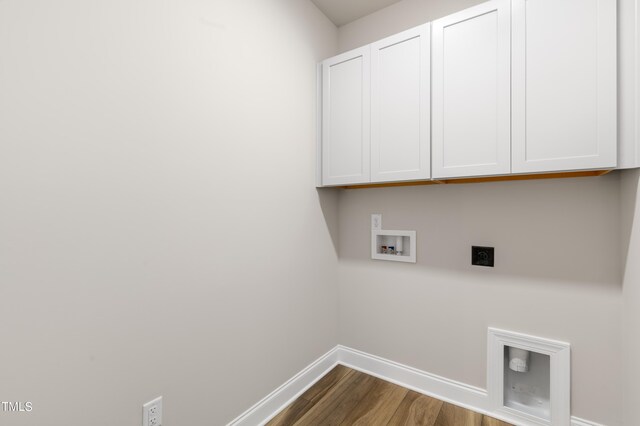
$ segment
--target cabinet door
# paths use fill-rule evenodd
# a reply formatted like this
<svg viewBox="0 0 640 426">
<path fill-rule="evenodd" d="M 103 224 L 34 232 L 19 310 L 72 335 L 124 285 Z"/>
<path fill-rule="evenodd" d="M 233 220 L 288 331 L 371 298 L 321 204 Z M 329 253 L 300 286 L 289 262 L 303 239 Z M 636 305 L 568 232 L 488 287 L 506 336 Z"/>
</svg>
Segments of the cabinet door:
<svg viewBox="0 0 640 426">
<path fill-rule="evenodd" d="M 369 183 L 370 179 L 370 47 L 366 46 L 323 61 L 323 125 L 322 129 L 323 173 L 323 185 L 335 185 Z"/>
<path fill-rule="evenodd" d="M 371 44 L 371 182 L 387 182 L 426 179 L 430 177 L 430 26 L 426 24 Z"/>
<path fill-rule="evenodd" d="M 493 0 L 432 22 L 433 54 L 433 102 L 432 106 L 433 122 L 432 158 L 433 164 L 433 178 L 444 178 L 509 174 L 511 170 L 510 141 L 510 0 Z"/>
<path fill-rule="evenodd" d="M 513 87 L 513 172 L 517 173 L 606 168 L 614 168 L 617 162 L 616 107 L 616 0 L 513 0 Z"/>
</svg>

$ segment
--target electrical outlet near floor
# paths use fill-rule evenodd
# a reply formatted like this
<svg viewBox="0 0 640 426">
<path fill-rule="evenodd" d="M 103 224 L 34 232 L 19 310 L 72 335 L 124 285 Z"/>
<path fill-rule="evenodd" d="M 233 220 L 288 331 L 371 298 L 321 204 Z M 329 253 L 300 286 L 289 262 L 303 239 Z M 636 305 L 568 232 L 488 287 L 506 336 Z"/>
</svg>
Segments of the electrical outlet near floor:
<svg viewBox="0 0 640 426">
<path fill-rule="evenodd" d="M 162 426 L 162 396 L 144 404 L 143 407 L 143 419 L 142 426 Z"/>
</svg>

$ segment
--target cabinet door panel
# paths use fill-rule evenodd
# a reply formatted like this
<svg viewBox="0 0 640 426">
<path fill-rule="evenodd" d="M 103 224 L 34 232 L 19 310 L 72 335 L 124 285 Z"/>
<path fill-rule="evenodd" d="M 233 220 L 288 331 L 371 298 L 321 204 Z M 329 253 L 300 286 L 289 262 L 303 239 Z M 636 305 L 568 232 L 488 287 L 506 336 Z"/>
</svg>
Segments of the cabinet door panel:
<svg viewBox="0 0 640 426">
<path fill-rule="evenodd" d="M 513 172 L 520 173 L 616 167 L 616 0 L 513 0 Z"/>
<path fill-rule="evenodd" d="M 369 46 L 348 52 L 323 62 L 323 129 L 322 133 L 323 169 L 323 185 L 334 185 L 368 183 L 370 179 L 370 85 L 369 81 L 370 69 Z"/>
<path fill-rule="evenodd" d="M 371 77 L 371 126 L 371 182 L 384 182 L 426 179 L 430 176 L 430 24 L 403 32 L 375 43 L 371 47 L 372 72 Z"/>
<path fill-rule="evenodd" d="M 433 124 L 433 178 L 439 178 L 510 174 L 510 5 L 508 0 L 494 0 L 441 19 L 433 23 Z"/>
</svg>

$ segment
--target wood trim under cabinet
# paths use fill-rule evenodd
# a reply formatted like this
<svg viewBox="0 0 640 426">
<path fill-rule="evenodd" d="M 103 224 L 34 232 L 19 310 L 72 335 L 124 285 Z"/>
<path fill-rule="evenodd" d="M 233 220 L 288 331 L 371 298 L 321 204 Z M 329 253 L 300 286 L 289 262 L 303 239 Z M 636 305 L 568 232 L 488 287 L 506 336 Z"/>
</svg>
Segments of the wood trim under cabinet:
<svg viewBox="0 0 640 426">
<path fill-rule="evenodd" d="M 374 184 L 352 185 L 338 187 L 344 189 L 361 189 L 372 188 L 393 187 L 416 186 L 448 184 L 456 184 L 479 183 L 490 182 L 513 181 L 531 180 L 552 179 L 604 176 L 613 170 L 593 170 L 591 171 L 580 171 L 572 172 L 552 173 L 517 175 L 496 176 L 458 179 L 433 180 L 425 181 L 403 182 L 397 182 Z"/>
</svg>

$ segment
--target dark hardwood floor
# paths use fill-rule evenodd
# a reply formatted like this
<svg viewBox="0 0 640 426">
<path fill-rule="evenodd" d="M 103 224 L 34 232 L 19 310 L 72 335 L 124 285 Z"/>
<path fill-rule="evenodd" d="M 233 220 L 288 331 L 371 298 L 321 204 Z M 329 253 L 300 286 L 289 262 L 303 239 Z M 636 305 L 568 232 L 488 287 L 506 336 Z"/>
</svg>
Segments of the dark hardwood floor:
<svg viewBox="0 0 640 426">
<path fill-rule="evenodd" d="M 321 426 L 325 425 L 398 426 L 511 426 L 506 423 L 418 393 L 346 367 L 338 365 L 268 423 L 268 426 Z"/>
</svg>

